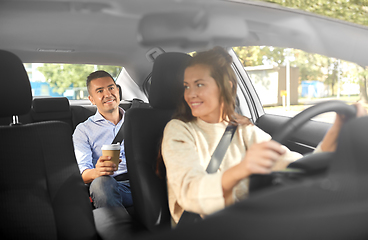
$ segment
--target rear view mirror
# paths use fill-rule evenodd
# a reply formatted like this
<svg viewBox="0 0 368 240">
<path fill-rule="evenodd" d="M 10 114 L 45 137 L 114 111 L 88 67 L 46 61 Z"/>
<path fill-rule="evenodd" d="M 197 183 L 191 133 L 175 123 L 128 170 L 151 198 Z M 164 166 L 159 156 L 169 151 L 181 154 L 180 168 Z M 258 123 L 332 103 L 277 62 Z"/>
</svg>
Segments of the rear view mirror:
<svg viewBox="0 0 368 240">
<path fill-rule="evenodd" d="M 194 47 L 205 47 L 209 45 L 224 45 L 241 43 L 249 33 L 244 19 L 237 17 L 217 14 L 215 15 L 211 15 L 201 10 L 193 11 L 184 11 L 165 13 L 146 14 L 140 21 L 138 28 L 138 41 L 145 46 L 179 46 L 183 48 Z"/>
</svg>

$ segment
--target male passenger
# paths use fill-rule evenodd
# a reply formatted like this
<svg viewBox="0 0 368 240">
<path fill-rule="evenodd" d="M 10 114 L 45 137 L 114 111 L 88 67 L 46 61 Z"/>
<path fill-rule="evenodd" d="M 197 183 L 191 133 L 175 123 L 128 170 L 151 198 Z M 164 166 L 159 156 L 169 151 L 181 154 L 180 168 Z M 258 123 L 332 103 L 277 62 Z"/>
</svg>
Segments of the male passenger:
<svg viewBox="0 0 368 240">
<path fill-rule="evenodd" d="M 101 146 L 112 143 L 124 121 L 124 110 L 119 107 L 120 100 L 118 87 L 110 74 L 104 71 L 97 71 L 90 74 L 87 78 L 87 87 L 89 94 L 89 99 L 93 105 L 96 105 L 97 109 L 96 114 L 90 117 L 84 122 L 79 124 L 76 128 L 73 135 L 73 139 L 76 157 L 83 180 L 86 184 L 91 183 L 89 189 L 91 197 L 96 208 L 111 206 L 121 206 L 128 207 L 132 205 L 132 200 L 129 181 L 124 179 L 122 174 L 127 172 L 125 156 L 123 144 L 121 143 L 120 162 L 118 166 L 109 161 L 111 157 L 102 156 Z"/>
</svg>

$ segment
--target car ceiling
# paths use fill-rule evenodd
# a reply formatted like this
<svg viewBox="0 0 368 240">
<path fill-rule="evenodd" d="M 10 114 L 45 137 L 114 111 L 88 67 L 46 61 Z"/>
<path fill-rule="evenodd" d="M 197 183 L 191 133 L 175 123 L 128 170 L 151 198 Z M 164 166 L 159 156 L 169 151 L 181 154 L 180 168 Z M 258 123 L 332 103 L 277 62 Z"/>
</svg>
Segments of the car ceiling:
<svg viewBox="0 0 368 240">
<path fill-rule="evenodd" d="M 0 5 L 0 48 L 14 52 L 25 62 L 43 62 L 100 64 L 124 66 L 139 86 L 151 71 L 152 63 L 146 59 L 146 52 L 157 45 L 167 51 L 184 51 L 189 52 L 218 45 L 228 46 L 247 45 L 266 45 L 296 48 L 311 52 L 339 58 L 367 66 L 368 62 L 366 46 L 368 39 L 368 27 L 361 26 L 308 13 L 297 10 L 287 9 L 274 4 L 252 1 L 178 0 L 54 0 L 43 1 L 39 0 L 11 1 L 1 0 Z M 166 13 L 163 26 L 155 26 L 153 18 L 147 17 L 158 13 Z M 193 21 L 186 22 L 191 26 L 183 27 L 183 22 L 176 19 L 181 16 L 188 20 L 194 14 Z M 220 26 L 215 27 L 210 24 L 216 18 Z M 174 37 L 169 41 L 165 41 L 160 35 Z M 152 38 L 152 33 L 157 35 Z"/>
</svg>

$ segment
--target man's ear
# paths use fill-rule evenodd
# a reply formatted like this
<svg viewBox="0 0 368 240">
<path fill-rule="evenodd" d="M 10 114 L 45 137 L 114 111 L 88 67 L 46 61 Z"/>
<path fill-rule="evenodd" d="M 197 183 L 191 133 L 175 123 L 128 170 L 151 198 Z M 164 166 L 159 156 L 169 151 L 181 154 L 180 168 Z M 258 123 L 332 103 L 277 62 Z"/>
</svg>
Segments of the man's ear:
<svg viewBox="0 0 368 240">
<path fill-rule="evenodd" d="M 117 87 L 119 91 L 119 96 L 121 102 L 122 99 L 122 90 L 120 85 L 118 84 L 116 84 Z"/>
<path fill-rule="evenodd" d="M 88 98 L 93 105 L 95 105 L 93 98 L 89 95 Z"/>
</svg>

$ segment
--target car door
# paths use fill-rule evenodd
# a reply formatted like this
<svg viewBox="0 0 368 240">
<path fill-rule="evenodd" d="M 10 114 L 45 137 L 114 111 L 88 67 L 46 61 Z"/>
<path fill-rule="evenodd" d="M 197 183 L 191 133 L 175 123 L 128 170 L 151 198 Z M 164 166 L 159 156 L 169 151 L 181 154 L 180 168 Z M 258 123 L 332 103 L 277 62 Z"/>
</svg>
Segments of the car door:
<svg viewBox="0 0 368 240">
<path fill-rule="evenodd" d="M 266 113 L 263 107 L 262 102 L 252 81 L 252 80 L 236 54 L 231 48 L 229 52 L 232 56 L 234 60 L 233 67 L 234 70 L 237 75 L 239 84 L 238 97 L 242 114 L 250 118 L 256 126 L 273 136 L 279 129 L 281 132 L 283 127 L 291 117 L 280 115 L 276 113 L 272 114 L 270 113 Z M 322 140 L 324 135 L 331 126 L 331 123 L 310 120 L 296 131 L 290 138 L 285 145 L 291 150 L 304 154 L 312 152 Z"/>
</svg>

